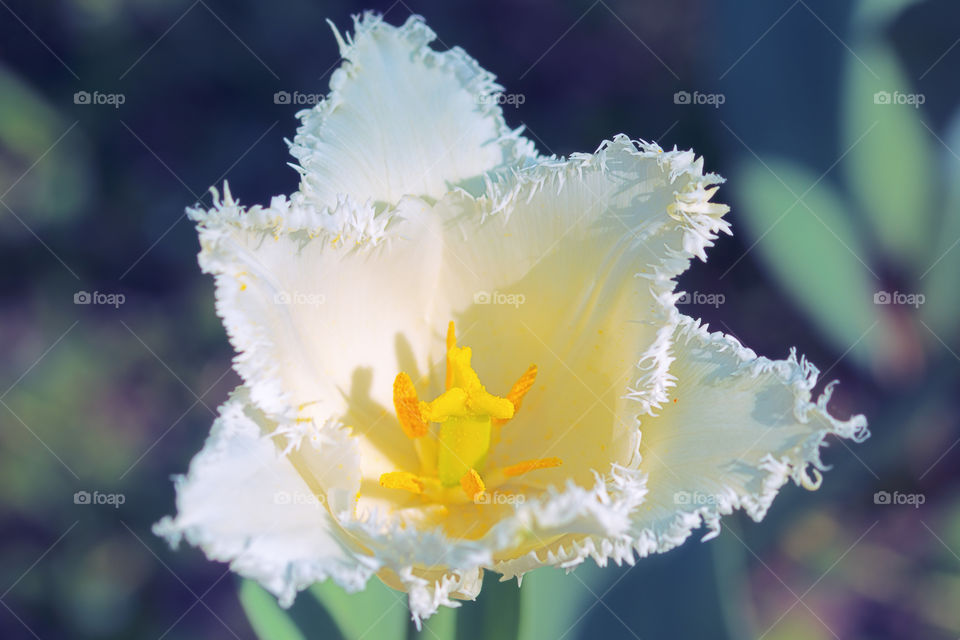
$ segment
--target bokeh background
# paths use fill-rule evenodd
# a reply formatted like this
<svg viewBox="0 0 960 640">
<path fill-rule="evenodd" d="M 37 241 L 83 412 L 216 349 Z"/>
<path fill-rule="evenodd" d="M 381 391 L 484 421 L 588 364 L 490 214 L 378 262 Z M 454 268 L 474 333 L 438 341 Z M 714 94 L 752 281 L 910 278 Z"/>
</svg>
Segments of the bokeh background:
<svg viewBox="0 0 960 640">
<path fill-rule="evenodd" d="M 591 151 L 616 132 L 702 153 L 708 168 L 729 178 L 717 199 L 731 204 L 734 230 L 680 280 L 692 295 L 685 309 L 766 356 L 783 358 L 792 344 L 840 384 L 831 403 L 839 416 L 867 413 L 873 437 L 860 446 L 833 441 L 823 457 L 833 467 L 819 492 L 786 487 L 763 524 L 729 516 L 719 537 L 621 568 L 538 571 L 525 579 L 519 608 L 523 638 L 956 638 L 960 633 L 960 393 L 960 179 L 960 5 L 952 0 L 786 0 L 387 1 L 55 0 L 0 0 L 0 635 L 4 638 L 254 638 L 244 606 L 259 620 L 276 614 L 268 597 L 191 548 L 173 552 L 149 531 L 153 522 L 174 510 L 170 475 L 183 472 L 208 432 L 216 407 L 239 380 L 229 367 L 232 353 L 213 307 L 213 285 L 196 266 L 197 238 L 183 211 L 226 178 L 242 203 L 261 203 L 298 186 L 283 139 L 294 135 L 296 105 L 275 103 L 275 92 L 323 93 L 339 55 L 324 18 L 350 29 L 350 15 L 370 8 L 398 25 L 411 13 L 422 13 L 446 46 L 461 45 L 524 103 L 505 107 L 508 124 L 524 126 L 543 154 Z M 377 588 L 351 598 L 322 587 L 300 596 L 292 617 L 312 637 L 395 638 L 407 614 L 401 598 Z M 489 585 L 480 601 L 435 621 L 478 636 L 497 637 L 498 607 L 516 606 L 503 585 Z M 121 496 L 122 504 L 75 504 L 78 490 Z M 369 611 L 365 629 L 335 615 L 343 607 Z M 101 304 L 75 304 L 78 292 L 98 293 Z"/>
</svg>

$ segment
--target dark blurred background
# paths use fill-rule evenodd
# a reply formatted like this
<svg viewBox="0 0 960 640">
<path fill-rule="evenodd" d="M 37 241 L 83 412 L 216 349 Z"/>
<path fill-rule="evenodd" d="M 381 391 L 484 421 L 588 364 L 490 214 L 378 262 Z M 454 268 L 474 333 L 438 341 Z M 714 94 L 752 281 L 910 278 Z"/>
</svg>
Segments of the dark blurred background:
<svg viewBox="0 0 960 640">
<path fill-rule="evenodd" d="M 695 151 L 728 180 L 717 199 L 731 204 L 734 230 L 680 281 L 693 294 L 683 311 L 735 336 L 760 354 L 783 359 L 792 344 L 840 384 L 831 403 L 836 414 L 867 413 L 873 437 L 861 446 L 832 441 L 823 458 L 833 466 L 818 493 L 787 486 L 762 525 L 731 516 L 718 539 L 640 561 L 634 568 L 541 570 L 524 580 L 522 637 L 759 638 L 774 640 L 849 638 L 956 638 L 960 633 L 960 426 L 958 417 L 960 228 L 960 5 L 954 1 L 652 0 L 429 2 L 224 2 L 217 0 L 0 0 L 0 636 L 7 638 L 255 638 L 238 596 L 239 579 L 192 548 L 173 552 L 149 531 L 153 522 L 174 510 L 170 475 L 183 472 L 207 435 L 216 407 L 239 380 L 229 367 L 232 351 L 213 308 L 213 281 L 198 271 L 196 234 L 183 212 L 226 178 L 242 203 L 263 203 L 298 186 L 283 139 L 295 135 L 297 105 L 274 103 L 275 92 L 324 93 L 339 56 L 325 18 L 350 31 L 350 14 L 376 8 L 394 25 L 419 12 L 447 46 L 461 45 L 524 103 L 504 106 L 509 125 L 524 126 L 543 154 L 590 151 L 617 132 Z M 337 637 L 330 619 L 320 615 L 309 637 Z M 82 504 L 84 491 L 117 496 L 111 504 Z M 462 621 L 478 616 L 483 599 L 462 609 Z M 253 607 L 262 594 L 247 586 L 245 606 Z M 293 611 L 302 616 L 312 596 L 304 594 Z"/>
</svg>

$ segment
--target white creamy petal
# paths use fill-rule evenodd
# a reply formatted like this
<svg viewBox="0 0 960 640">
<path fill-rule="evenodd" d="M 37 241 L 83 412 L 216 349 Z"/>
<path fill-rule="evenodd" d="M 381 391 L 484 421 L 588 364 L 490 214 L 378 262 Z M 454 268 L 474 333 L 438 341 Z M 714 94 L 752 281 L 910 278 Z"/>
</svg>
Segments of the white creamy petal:
<svg viewBox="0 0 960 640">
<path fill-rule="evenodd" d="M 708 332 L 699 322 L 677 314 L 674 342 L 670 352 L 669 399 L 652 414 L 641 416 L 643 463 L 639 466 L 646 480 L 647 495 L 630 513 L 630 524 L 623 530 L 600 535 L 568 534 L 533 552 L 496 565 L 505 576 L 518 576 L 539 566 L 550 565 L 571 568 L 590 556 L 602 567 L 609 561 L 634 564 L 636 557 L 667 551 L 683 543 L 698 527 L 708 526 L 707 540 L 719 531 L 720 517 L 741 508 L 759 522 L 783 485 L 791 478 L 797 484 L 813 490 L 819 485 L 823 468 L 818 452 L 828 434 L 860 442 L 868 436 L 865 418 L 859 414 L 843 422 L 831 416 L 827 410 L 832 384 L 815 403 L 811 401 L 811 389 L 817 384 L 818 370 L 792 354 L 788 360 L 772 361 L 755 355 L 730 336 Z"/>
<path fill-rule="evenodd" d="M 343 193 L 359 200 L 396 204 L 404 194 L 439 199 L 455 186 L 474 191 L 482 186 L 482 174 L 502 166 L 522 164 L 524 158 L 536 156 L 531 143 L 506 126 L 497 97 L 503 88 L 494 82 L 494 77 L 458 47 L 440 53 L 429 46 L 437 37 L 419 16 L 411 16 L 402 27 L 392 27 L 370 12 L 355 21 L 355 33 L 345 39 L 335 32 L 345 64 L 332 74 L 330 96 L 315 108 L 300 113 L 303 123 L 290 149 L 301 165 L 301 192 L 322 206 L 332 206 Z"/>
<path fill-rule="evenodd" d="M 598 544 L 574 542 L 569 546 L 582 556 L 607 557 L 610 539 L 619 539 L 629 532 L 629 512 L 644 498 L 643 478 L 634 471 L 639 464 L 639 417 L 666 398 L 674 277 L 724 230 L 726 206 L 710 202 L 718 176 L 703 173 L 702 164 L 691 152 L 666 152 L 621 136 L 593 154 L 581 154 L 567 161 L 551 160 L 542 165 L 492 180 L 482 198 L 453 193 L 419 221 L 442 222 L 442 263 L 435 284 L 436 298 L 447 302 L 458 329 L 458 342 L 473 348 L 473 364 L 490 391 L 503 394 L 530 363 L 539 365 L 539 376 L 517 416 L 503 427 L 487 463 L 491 468 L 537 457 L 560 456 L 563 466 L 532 472 L 500 488 L 526 497 L 524 504 L 447 505 L 441 518 L 420 507 L 416 497 L 376 486 L 379 473 L 395 470 L 416 471 L 416 463 L 395 468 L 364 464 L 359 522 L 344 524 L 370 547 L 384 546 L 386 565 L 470 567 L 471 561 L 506 569 L 523 563 L 522 558 L 569 534 L 598 537 Z M 443 389 L 442 335 L 437 331 L 433 375 L 417 378 L 421 397 L 432 398 Z M 431 226 L 417 234 L 426 241 L 433 240 L 438 228 Z M 400 432 L 391 418 L 377 426 Z"/>
<path fill-rule="evenodd" d="M 251 390 L 253 401 L 277 421 L 286 424 L 311 420 L 320 426 L 334 420 L 363 432 L 379 421 L 397 427 L 392 416 L 384 418 L 382 408 L 390 406 L 392 380 L 399 370 L 423 370 L 442 357 L 442 340 L 436 338 L 451 315 L 446 302 L 436 296 L 430 274 L 439 272 L 441 255 L 438 233 L 418 235 L 433 224 L 428 218 L 429 206 L 417 199 L 404 199 L 397 208 L 377 214 L 345 197 L 333 211 L 319 211 L 301 199 L 275 198 L 268 208 L 255 207 L 245 211 L 227 195 L 209 211 L 191 211 L 200 230 L 202 268 L 215 276 L 217 309 L 236 351 L 235 366 Z M 399 428 L 388 430 L 381 429 L 391 441 L 382 447 L 399 455 L 395 463 L 407 463 L 410 447 Z"/>
<path fill-rule="evenodd" d="M 868 436 L 865 417 L 858 414 L 845 421 L 832 417 L 827 408 L 832 389 L 832 383 L 815 403 L 810 398 L 820 372 L 793 352 L 787 360 L 773 361 L 757 356 L 731 336 L 710 332 L 696 320 L 681 316 L 676 332 L 669 375 L 676 381 L 658 416 L 642 417 L 642 468 L 648 473 L 650 492 L 644 504 L 637 510 L 631 531 L 639 554 L 667 550 L 681 544 L 694 530 L 704 524 L 709 528 L 708 539 L 719 532 L 720 516 L 741 508 L 757 521 L 761 520 L 782 486 L 790 479 L 811 490 L 820 485 L 822 465 L 819 452 L 828 434 L 860 442 Z"/>
<path fill-rule="evenodd" d="M 465 570 L 415 570 L 407 566 L 397 572 L 387 571 L 379 574 L 384 583 L 393 588 L 408 593 L 408 604 L 412 618 L 419 628 L 422 620 L 431 616 L 442 606 L 454 608 L 461 606 L 459 600 L 474 600 L 481 592 L 483 577 L 483 569 L 478 567 Z"/>
<path fill-rule="evenodd" d="M 362 554 L 343 532 L 323 504 L 324 498 L 316 495 L 282 452 L 280 439 L 270 436 L 276 426 L 250 404 L 248 391 L 241 387 L 224 404 L 203 449 L 192 461 L 187 475 L 176 477 L 177 516 L 165 518 L 154 527 L 154 532 L 176 545 L 182 539 L 202 549 L 211 560 L 229 562 L 234 572 L 259 582 L 278 597 L 283 606 L 290 606 L 297 592 L 316 582 L 331 578 L 349 591 L 362 590 L 368 578 L 380 568 L 375 560 Z"/>
<path fill-rule="evenodd" d="M 839 422 L 826 411 L 830 387 L 816 404 L 809 400 L 818 372 L 804 361 L 761 359 L 728 336 L 710 333 L 676 311 L 675 279 L 725 231 L 727 206 L 711 201 L 721 177 L 707 172 L 692 151 L 669 151 L 619 135 L 591 154 L 539 159 L 529 142 L 507 128 L 496 100 L 494 78 L 458 48 L 441 53 L 429 48 L 436 35 L 416 16 L 395 28 L 370 13 L 356 20 L 354 38 L 337 36 L 345 63 L 332 77 L 329 99 L 307 112 L 291 148 L 302 176 L 300 192 L 246 210 L 226 192 L 209 211 L 191 210 L 201 238 L 201 268 L 215 277 L 217 308 L 236 352 L 235 365 L 245 383 L 225 405 L 204 448 L 177 483 L 177 516 L 160 521 L 155 530 L 175 544 L 181 537 L 261 583 L 288 605 L 297 591 L 327 577 L 356 590 L 373 574 L 407 593 L 415 621 L 478 594 L 486 568 L 514 578 L 539 565 L 571 567 L 584 560 L 623 562 L 677 546 L 703 523 L 716 533 L 720 516 L 740 507 L 759 520 L 787 478 L 811 488 L 819 479 L 819 449 L 826 435 L 866 438 L 863 416 Z M 423 496 L 379 486 L 381 473 L 420 470 L 419 458 L 394 416 L 392 386 L 399 371 L 409 374 L 422 400 L 443 392 L 447 323 L 454 320 L 459 344 L 473 348 L 472 364 L 490 392 L 502 396 L 531 363 L 540 371 L 516 416 L 496 431 L 483 473 L 505 482 L 488 489 L 516 499 L 486 504 L 430 503 Z M 498 467 L 555 455 L 563 464 L 514 477 Z"/>
<path fill-rule="evenodd" d="M 504 393 L 529 364 L 537 364 L 540 373 L 519 414 L 504 427 L 490 462 L 496 466 L 536 457 L 559 456 L 565 464 L 529 475 L 534 486 L 562 485 L 571 477 L 584 488 L 593 485 L 593 472 L 607 473 L 612 463 L 635 467 L 638 430 L 636 416 L 663 399 L 662 376 L 670 330 L 666 328 L 676 278 L 728 225 L 722 217 L 728 207 L 710 201 L 720 177 L 705 173 L 692 152 L 662 152 L 658 147 L 620 136 L 603 144 L 595 154 L 577 154 L 566 160 L 551 159 L 512 174 L 492 177 L 483 199 L 474 200 L 450 198 L 451 219 L 444 228 L 445 270 L 440 284 L 443 297 L 452 301 L 464 343 L 474 349 L 474 366 L 493 393 Z"/>
<path fill-rule="evenodd" d="M 216 275 L 218 310 L 239 353 L 236 364 L 256 403 L 283 423 L 311 419 L 321 425 L 331 421 L 351 426 L 358 437 L 362 466 L 361 511 L 390 509 L 407 496 L 378 486 L 380 473 L 418 469 L 413 446 L 403 435 L 392 412 L 392 380 L 400 370 L 410 374 L 425 399 L 442 392 L 445 325 L 456 319 L 463 343 L 475 349 L 474 364 L 492 390 L 503 394 L 529 363 L 538 363 L 541 374 L 518 417 L 508 424 L 490 459 L 493 466 L 553 455 L 568 460 L 562 468 L 531 473 L 527 488 L 539 490 L 574 479 L 586 490 L 595 486 L 594 473 L 608 474 L 612 465 L 637 466 L 637 416 L 663 397 L 664 354 L 671 336 L 664 313 L 672 301 L 673 277 L 725 227 L 725 206 L 709 202 L 717 176 L 706 174 L 691 152 L 664 152 L 621 136 L 595 153 L 558 161 L 491 183 L 490 194 L 477 200 L 461 191 L 434 205 L 408 197 L 396 208 L 378 213 L 343 197 L 334 210 L 319 212 L 299 196 L 243 211 L 227 194 L 210 212 L 191 212 L 200 223 L 203 268 Z M 497 297 L 518 292 L 529 300 L 515 306 L 499 304 Z M 481 536 L 496 520 L 478 526 L 471 537 Z M 482 286 L 494 300 L 482 300 Z"/>
</svg>

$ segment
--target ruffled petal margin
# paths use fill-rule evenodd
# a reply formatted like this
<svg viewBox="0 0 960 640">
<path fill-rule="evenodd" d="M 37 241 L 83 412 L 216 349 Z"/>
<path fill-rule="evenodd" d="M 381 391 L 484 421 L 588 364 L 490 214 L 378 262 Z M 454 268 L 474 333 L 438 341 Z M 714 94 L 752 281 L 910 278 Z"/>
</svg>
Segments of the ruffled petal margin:
<svg viewBox="0 0 960 640">
<path fill-rule="evenodd" d="M 624 362 L 636 371 L 613 396 L 620 409 L 610 418 L 629 432 L 630 451 L 618 463 L 606 462 L 576 483 L 566 481 L 511 509 L 479 540 L 458 540 L 438 528 L 420 530 L 383 513 L 352 509 L 356 489 L 318 480 L 310 489 L 326 499 L 342 532 L 371 554 L 354 555 L 387 582 L 409 591 L 414 618 L 430 616 L 439 605 L 454 606 L 455 598 L 472 597 L 481 567 L 514 576 L 543 564 L 570 566 L 589 556 L 599 562 L 627 556 L 632 512 L 642 504 L 647 490 L 638 452 L 638 416 L 648 415 L 667 398 L 675 278 L 729 227 L 723 217 L 727 206 L 710 202 L 720 176 L 703 172 L 702 161 L 691 152 L 662 150 L 655 145 L 618 136 L 592 154 L 578 154 L 567 160 L 549 159 L 513 174 L 491 175 L 479 198 L 460 190 L 434 207 L 419 198 L 404 198 L 398 206 L 381 210 L 342 196 L 332 209 L 319 209 L 301 194 L 275 198 L 268 207 L 240 208 L 227 190 L 210 211 L 191 210 L 201 234 L 201 266 L 217 278 L 217 305 L 238 354 L 236 364 L 247 385 L 249 397 L 278 433 L 289 439 L 286 448 L 319 456 L 314 445 L 303 446 L 311 433 L 327 439 L 344 432 L 338 391 L 348 385 L 349 371 L 323 376 L 321 370 L 339 367 L 334 352 L 313 349 L 311 340 L 327 313 L 354 308 L 341 299 L 346 283 L 360 295 L 369 295 L 384 272 L 420 273 L 416 260 L 455 252 L 446 265 L 473 261 L 471 252 L 479 247 L 494 250 L 503 234 L 526 238 L 523 226 L 557 205 L 555 190 L 566 207 L 549 250 L 561 249 L 568 225 L 578 225 L 640 254 L 631 260 L 622 286 L 644 291 L 645 301 L 622 314 L 625 325 L 644 320 L 656 335 Z M 440 227 L 465 225 L 447 205 L 459 202 L 481 219 L 466 244 Z M 345 316 L 334 324 L 363 337 L 356 349 L 377 345 L 379 353 L 393 350 L 377 341 L 395 334 L 371 326 L 363 332 Z M 450 308 L 430 307 L 435 323 L 475 304 L 473 287 L 467 287 L 463 301 L 447 286 Z M 429 342 L 410 346 L 415 353 L 441 354 L 442 338 L 432 347 L 429 326 L 412 327 L 403 334 Z M 408 289 L 392 309 L 408 303 L 418 320 L 431 293 Z M 419 235 L 438 245 L 431 251 L 403 249 Z M 304 476 L 322 474 L 323 463 L 296 467 Z M 381 261 L 403 260 L 404 268 L 372 268 Z M 500 287 L 502 275 L 493 272 L 483 286 Z M 345 346 L 335 333 L 326 332 L 323 343 Z M 357 285 L 350 273 L 367 273 L 367 284 Z M 487 273 L 478 260 L 472 263 L 472 274 Z M 579 222 L 580 209 L 592 206 L 596 210 Z M 362 322 L 379 322 L 387 317 L 373 313 Z M 394 295 L 386 290 L 375 297 L 382 302 Z M 359 462 L 349 469 L 352 478 L 361 473 Z M 544 252 L 532 246 L 530 253 L 533 261 Z M 399 369 L 401 362 L 389 362 L 389 374 Z M 576 264 L 576 253 L 565 259 Z"/>
<path fill-rule="evenodd" d="M 811 490 L 818 488 L 825 468 L 819 455 L 828 435 L 860 442 L 869 437 L 865 416 L 855 415 L 844 421 L 831 416 L 827 408 L 835 383 L 829 383 L 815 403 L 810 396 L 820 374 L 815 366 L 791 353 L 788 359 L 775 361 L 760 357 L 727 334 L 709 332 L 700 322 L 676 313 L 667 382 L 669 398 L 641 420 L 643 461 L 640 466 L 646 478 L 647 494 L 641 505 L 631 510 L 629 527 L 618 537 L 568 536 L 537 552 L 497 567 L 506 576 L 519 576 L 522 572 L 547 564 L 571 568 L 590 556 L 603 567 L 609 561 L 632 564 L 639 558 L 673 549 L 685 541 L 699 528 L 707 526 L 706 541 L 719 534 L 721 517 L 742 508 L 754 521 L 762 520 L 782 487 L 789 481 Z"/>
<path fill-rule="evenodd" d="M 334 28 L 344 64 L 334 72 L 330 84 L 331 92 L 324 102 L 299 114 L 303 122 L 290 148 L 298 162 L 302 178 L 300 192 L 321 206 L 331 207 L 343 194 L 362 202 L 395 204 L 406 194 L 438 200 L 455 186 L 476 192 L 486 172 L 505 166 L 516 166 L 535 156 L 533 145 L 505 123 L 500 105 L 501 85 L 459 46 L 440 53 L 429 46 L 437 37 L 420 16 L 411 16 L 401 28 L 388 25 L 374 12 L 354 18 L 355 34 L 344 37 Z"/>
<path fill-rule="evenodd" d="M 697 527 L 708 526 L 707 540 L 719 534 L 720 517 L 742 508 L 754 521 L 761 521 L 781 488 L 789 480 L 810 490 L 819 488 L 824 468 L 819 455 L 828 435 L 860 442 L 869 436 L 866 418 L 860 414 L 843 421 L 832 416 L 827 408 L 836 382 L 830 382 L 815 403 L 810 397 L 820 375 L 816 367 L 792 351 L 786 360 L 769 360 L 742 346 L 734 337 L 718 332 L 711 333 L 698 321 L 681 315 L 676 328 L 672 353 L 670 397 L 655 418 L 643 421 L 641 450 L 652 490 L 634 522 L 632 535 L 649 551 L 666 551 L 682 543 Z"/>
<path fill-rule="evenodd" d="M 840 421 L 827 412 L 832 383 L 816 403 L 810 400 L 819 372 L 803 359 L 770 360 L 676 312 L 676 278 L 728 228 L 725 205 L 711 202 L 721 177 L 704 171 L 701 157 L 619 135 L 592 154 L 540 159 L 531 143 L 505 125 L 494 78 L 459 48 L 440 53 L 429 46 L 436 36 L 418 16 L 395 28 L 370 13 L 356 20 L 354 37 L 336 35 L 345 64 L 333 74 L 328 100 L 306 112 L 291 149 L 302 177 L 300 191 L 261 207 L 241 208 L 226 189 L 210 211 L 190 210 L 201 234 L 201 267 L 216 277 L 218 309 L 238 354 L 234 364 L 245 382 L 223 406 L 204 448 L 176 481 L 178 514 L 158 522 L 154 531 L 175 545 L 182 539 L 274 592 L 285 607 L 311 583 L 331 578 L 349 591 L 361 589 L 372 575 L 406 592 L 416 621 L 478 595 L 485 569 L 509 579 L 546 564 L 570 569 L 586 559 L 621 563 L 676 547 L 703 525 L 715 536 L 722 516 L 740 508 L 759 521 L 787 479 L 811 489 L 820 482 L 820 449 L 827 434 L 859 441 L 868 436 L 863 415 Z M 463 327 L 503 325 L 495 338 L 476 334 L 469 340 L 479 354 L 507 352 L 521 360 L 504 367 L 565 363 L 572 373 L 595 365 L 607 375 L 626 372 L 621 387 L 598 384 L 580 399 L 601 401 L 618 427 L 609 445 L 618 454 L 587 456 L 591 433 L 563 451 L 566 467 L 538 472 L 543 483 L 524 500 L 505 505 L 466 505 L 498 516 L 479 534 L 458 536 L 426 518 L 424 527 L 398 516 L 391 503 L 358 500 L 361 486 L 382 471 L 416 464 L 410 443 L 383 438 L 396 425 L 383 423 L 374 443 L 365 430 L 370 415 L 388 415 L 390 379 L 400 370 L 432 371 L 446 353 L 441 329 L 454 316 Z M 576 400 L 573 382 L 550 378 L 546 367 L 515 423 L 549 444 L 551 436 L 521 422 L 538 413 L 538 394 L 546 387 Z M 491 305 L 490 292 L 526 295 L 548 315 L 567 316 L 556 329 L 533 311 Z M 554 455 L 506 438 L 500 455 Z M 569 403 L 548 420 L 562 429 L 579 405 Z M 512 370 L 494 371 L 477 356 L 485 378 L 511 380 Z M 504 344 L 517 323 L 536 335 Z M 372 299 L 379 307 L 356 315 Z"/>
<path fill-rule="evenodd" d="M 240 386 L 222 406 L 203 449 L 194 458 L 186 475 L 175 477 L 177 515 L 163 519 L 153 527 L 154 533 L 165 538 L 175 547 L 182 539 L 203 550 L 209 559 L 228 563 L 236 573 L 259 582 L 277 596 L 283 607 L 292 604 L 296 593 L 314 583 L 331 578 L 349 592 L 363 589 L 368 578 L 380 568 L 377 559 L 363 553 L 340 528 L 324 504 L 294 467 L 284 451 L 285 438 L 270 435 L 276 427 L 249 402 L 249 391 Z M 324 442 L 328 455 L 334 454 L 335 442 Z"/>
</svg>

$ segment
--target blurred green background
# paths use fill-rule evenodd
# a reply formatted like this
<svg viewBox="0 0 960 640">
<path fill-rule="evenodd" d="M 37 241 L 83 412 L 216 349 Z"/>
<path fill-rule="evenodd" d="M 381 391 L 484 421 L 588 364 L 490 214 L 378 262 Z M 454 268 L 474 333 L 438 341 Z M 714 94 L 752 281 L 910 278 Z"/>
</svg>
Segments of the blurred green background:
<svg viewBox="0 0 960 640">
<path fill-rule="evenodd" d="M 0 635 L 4 638 L 253 638 L 278 614 L 272 599 L 190 548 L 174 553 L 149 532 L 152 522 L 174 510 L 170 475 L 183 472 L 205 437 L 217 406 L 239 380 L 230 368 L 231 350 L 213 309 L 212 280 L 198 272 L 196 234 L 182 213 L 226 177 L 239 200 L 250 205 L 297 188 L 283 139 L 294 136 L 296 105 L 274 103 L 275 91 L 322 93 L 339 58 L 324 18 L 348 30 L 350 14 L 377 8 L 395 25 L 420 12 L 446 45 L 461 45 L 524 102 L 505 106 L 508 124 L 524 126 L 543 154 L 589 151 L 616 132 L 694 150 L 728 180 L 717 199 L 731 204 L 734 230 L 680 281 L 682 287 L 724 302 L 682 307 L 768 357 L 783 358 L 794 344 L 831 379 L 841 379 L 832 403 L 836 414 L 867 413 L 873 437 L 861 446 L 832 441 L 823 458 L 834 467 L 817 493 L 786 487 L 762 525 L 731 516 L 718 539 L 642 560 L 633 568 L 583 566 L 570 577 L 549 568 L 526 577 L 517 616 L 523 638 L 956 638 L 960 633 L 960 411 L 960 296 L 956 293 L 960 270 L 960 5 L 954 1 L 652 0 L 429 2 L 224 2 L 212 0 L 0 0 Z M 326 585 L 301 596 L 285 624 L 290 637 L 401 638 L 407 616 L 403 600 L 384 588 L 349 597 Z M 424 637 L 506 637 L 514 586 L 489 584 L 480 600 L 434 618 Z M 874 503 L 877 491 L 923 495 L 920 507 Z M 123 504 L 75 504 L 75 493 L 122 494 Z M 75 304 L 79 292 L 116 296 L 97 304 Z"/>
</svg>

